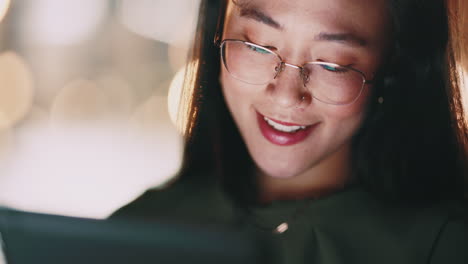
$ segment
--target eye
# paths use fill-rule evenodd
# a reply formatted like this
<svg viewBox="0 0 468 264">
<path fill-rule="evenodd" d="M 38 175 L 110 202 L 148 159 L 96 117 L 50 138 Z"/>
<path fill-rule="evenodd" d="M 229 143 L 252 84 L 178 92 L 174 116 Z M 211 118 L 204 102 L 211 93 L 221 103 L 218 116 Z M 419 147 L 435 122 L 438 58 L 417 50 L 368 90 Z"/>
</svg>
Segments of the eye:
<svg viewBox="0 0 468 264">
<path fill-rule="evenodd" d="M 267 50 L 263 48 L 258 47 L 250 44 L 246 43 L 247 48 L 255 52 L 262 54 L 269 54 L 271 53 Z"/>
<path fill-rule="evenodd" d="M 337 66 L 330 65 L 326 64 L 321 64 L 320 66 L 324 69 L 331 72 L 335 72 L 340 73 L 346 72 L 349 70 L 345 68 L 337 65 Z"/>
</svg>

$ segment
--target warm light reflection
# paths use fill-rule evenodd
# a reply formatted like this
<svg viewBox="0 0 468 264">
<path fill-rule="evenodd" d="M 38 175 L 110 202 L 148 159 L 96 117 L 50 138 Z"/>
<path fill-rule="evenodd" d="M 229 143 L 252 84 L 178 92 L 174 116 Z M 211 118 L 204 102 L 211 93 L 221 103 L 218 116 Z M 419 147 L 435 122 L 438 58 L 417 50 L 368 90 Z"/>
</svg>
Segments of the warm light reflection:
<svg viewBox="0 0 468 264">
<path fill-rule="evenodd" d="M 134 88 L 125 80 L 121 77 L 115 74 L 106 74 L 99 77 L 96 81 L 100 88 L 108 95 L 108 99 L 112 108 L 113 114 L 115 117 L 123 119 L 128 118 L 133 111 L 137 100 Z"/>
<path fill-rule="evenodd" d="M 187 41 L 184 42 L 186 43 L 175 43 L 170 45 L 168 51 L 169 62 L 172 69 L 176 70 L 181 68 L 182 67 L 187 64 L 187 57 L 191 42 Z"/>
<path fill-rule="evenodd" d="M 186 67 L 183 67 L 177 72 L 173 78 L 169 87 L 168 96 L 168 110 L 170 118 L 173 124 L 177 126 L 179 121 L 178 118 L 181 95 L 183 87 L 185 73 L 186 71 Z"/>
<path fill-rule="evenodd" d="M 32 103 L 34 91 L 32 74 L 30 68 L 22 58 L 17 54 L 13 52 L 7 52 L 0 55 L 0 110 L 4 115 L 10 125 L 12 125 L 19 121 L 26 115 L 30 108 Z"/>
<path fill-rule="evenodd" d="M 198 60 L 187 64 L 178 71 L 173 78 L 169 88 L 168 95 L 168 109 L 171 120 L 175 125 L 180 133 L 184 133 L 189 121 L 190 121 L 188 116 L 189 108 L 191 104 L 191 100 L 194 87 L 194 83 L 196 71 L 199 63 Z"/>
<path fill-rule="evenodd" d="M 25 2 L 24 10 L 22 12 L 20 22 L 22 37 L 26 43 L 31 41 L 43 44 L 49 44 L 68 45 L 78 43 L 87 39 L 96 31 L 98 26 L 102 21 L 109 5 L 106 0 L 86 0 L 74 1 L 52 0 L 34 0 Z"/>
<path fill-rule="evenodd" d="M 140 35 L 168 43 L 172 43 L 181 39 L 189 40 L 195 27 L 199 4 L 200 0 L 179 0 L 165 1 L 143 0 L 121 0 L 119 7 L 119 14 L 121 22 L 130 30 Z"/>
<path fill-rule="evenodd" d="M 176 123 L 178 108 L 183 109 L 187 100 L 182 100 L 183 69 L 171 83 L 171 76 L 184 65 L 198 10 L 199 0 L 156 1 L 152 0 L 85 0 L 75 1 L 53 0 L 27 0 L 15 2 L 8 12 L 10 1 L 0 0 L 0 22 L 4 15 L 2 10 L 8 13 L 3 23 L 2 38 L 4 48 L 11 47 L 16 51 L 0 54 L 0 176 L 0 205 L 24 210 L 77 216 L 103 218 L 119 207 L 131 201 L 148 188 L 159 187 L 176 175 L 182 161 L 183 140 L 169 117 L 168 108 L 173 109 L 173 118 Z M 168 106 L 166 94 L 170 83 L 172 87 L 169 97 L 172 107 Z"/>
<path fill-rule="evenodd" d="M 466 117 L 468 120 L 468 71 L 463 69 L 462 68 L 461 73 L 460 82 L 462 98 L 464 103 L 464 108 Z"/>
<path fill-rule="evenodd" d="M 10 0 L 0 0 L 0 21 L 3 20 L 3 19 L 8 11 L 10 6 L 11 2 Z"/>
<path fill-rule="evenodd" d="M 112 105 L 108 94 L 95 82 L 88 80 L 78 80 L 72 82 L 64 87 L 57 96 L 51 106 L 51 120 L 53 125 L 62 124 L 73 125 L 77 123 L 90 122 L 98 124 L 107 120 L 112 114 Z"/>
<path fill-rule="evenodd" d="M 6 116 L 6 115 L 1 112 L 0 113 L 0 163 L 1 165 L 1 161 L 6 161 L 6 160 L 14 149 L 15 135 L 14 131 L 11 126 L 9 120 Z"/>
</svg>

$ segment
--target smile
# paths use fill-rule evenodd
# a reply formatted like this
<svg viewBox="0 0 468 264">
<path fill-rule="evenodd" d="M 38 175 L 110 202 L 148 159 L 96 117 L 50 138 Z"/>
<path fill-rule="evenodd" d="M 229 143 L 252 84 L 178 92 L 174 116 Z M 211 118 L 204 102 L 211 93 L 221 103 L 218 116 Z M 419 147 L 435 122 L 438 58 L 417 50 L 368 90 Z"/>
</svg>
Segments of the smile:
<svg viewBox="0 0 468 264">
<path fill-rule="evenodd" d="M 303 141 L 310 135 L 317 125 L 318 124 L 308 125 L 304 125 L 289 123 L 271 119 L 262 115 L 257 112 L 257 122 L 259 126 L 261 132 L 265 139 L 272 143 L 276 145 L 282 146 L 286 146 L 293 145 L 299 143 Z"/>
<path fill-rule="evenodd" d="M 305 129 L 306 127 L 307 126 L 291 125 L 287 125 L 281 124 L 273 120 L 266 117 L 264 117 L 264 120 L 272 127 L 277 130 L 284 132 L 293 133 L 301 129 Z"/>
</svg>

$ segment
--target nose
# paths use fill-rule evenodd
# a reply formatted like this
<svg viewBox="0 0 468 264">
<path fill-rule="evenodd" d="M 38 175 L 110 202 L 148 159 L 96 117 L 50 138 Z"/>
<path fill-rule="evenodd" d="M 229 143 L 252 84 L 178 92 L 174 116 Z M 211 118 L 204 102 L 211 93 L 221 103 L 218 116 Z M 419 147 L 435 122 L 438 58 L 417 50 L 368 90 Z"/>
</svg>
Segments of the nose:
<svg viewBox="0 0 468 264">
<path fill-rule="evenodd" d="M 274 81 L 269 84 L 267 88 L 267 92 L 273 103 L 280 106 L 284 108 L 297 107 L 303 107 L 310 103 L 311 97 L 304 84 L 304 78 L 303 72 L 301 67 L 291 64 L 286 63 L 282 63 L 276 68 L 277 72 Z"/>
</svg>

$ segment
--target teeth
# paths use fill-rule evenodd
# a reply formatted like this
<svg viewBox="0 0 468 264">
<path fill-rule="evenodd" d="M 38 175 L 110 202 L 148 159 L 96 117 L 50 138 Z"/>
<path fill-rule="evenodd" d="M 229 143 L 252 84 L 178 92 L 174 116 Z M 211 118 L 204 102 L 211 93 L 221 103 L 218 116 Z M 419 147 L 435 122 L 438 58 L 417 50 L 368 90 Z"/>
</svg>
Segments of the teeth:
<svg viewBox="0 0 468 264">
<path fill-rule="evenodd" d="M 274 121 L 269 119 L 266 117 L 264 117 L 264 120 L 271 126 L 277 130 L 290 133 L 295 132 L 301 129 L 305 129 L 307 127 L 305 126 L 288 126 L 280 124 Z"/>
</svg>

